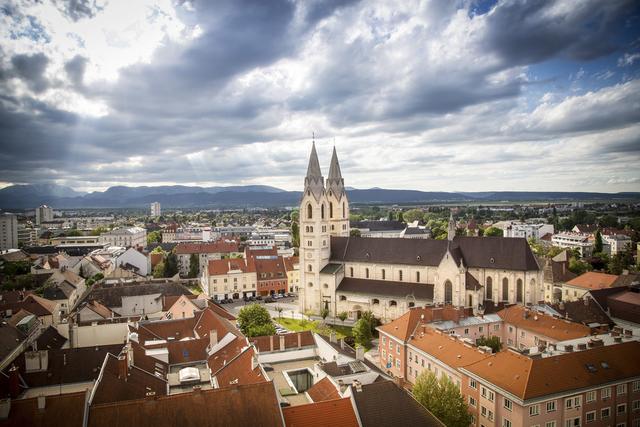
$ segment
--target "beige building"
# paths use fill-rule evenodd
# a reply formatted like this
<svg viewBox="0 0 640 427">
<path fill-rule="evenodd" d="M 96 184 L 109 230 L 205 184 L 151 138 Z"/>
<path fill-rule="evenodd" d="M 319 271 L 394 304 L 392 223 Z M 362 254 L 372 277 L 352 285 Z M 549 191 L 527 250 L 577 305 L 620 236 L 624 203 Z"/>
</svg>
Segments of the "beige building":
<svg viewBox="0 0 640 427">
<path fill-rule="evenodd" d="M 246 296 L 257 296 L 257 278 L 256 269 L 252 258 L 247 259 L 243 258 L 234 258 L 232 259 L 210 260 L 204 270 L 201 276 L 201 286 L 204 292 L 211 298 L 219 300 L 230 298 L 237 299 Z"/>
<path fill-rule="evenodd" d="M 142 248 L 146 247 L 147 234 L 145 229 L 140 227 L 129 227 L 127 228 L 120 228 L 109 231 L 100 235 L 99 240 L 100 243 L 107 243 L 112 246 Z"/>
<path fill-rule="evenodd" d="M 5 251 L 9 249 L 18 249 L 18 232 L 17 217 L 15 214 L 5 213 L 0 216 L 0 251 Z"/>
<path fill-rule="evenodd" d="M 370 310 L 384 321 L 393 320 L 413 306 L 444 303 L 476 308 L 490 304 L 507 303 L 532 304 L 544 299 L 543 276 L 542 272 L 525 238 L 477 237 L 455 237 L 455 222 L 450 218 L 448 240 L 349 237 L 349 206 L 335 149 L 332 156 L 328 179 L 325 186 L 314 144 L 311 153 L 300 210 L 300 310 L 318 313 L 326 307 L 332 316 L 345 310 L 353 320 L 363 311 Z"/>
</svg>

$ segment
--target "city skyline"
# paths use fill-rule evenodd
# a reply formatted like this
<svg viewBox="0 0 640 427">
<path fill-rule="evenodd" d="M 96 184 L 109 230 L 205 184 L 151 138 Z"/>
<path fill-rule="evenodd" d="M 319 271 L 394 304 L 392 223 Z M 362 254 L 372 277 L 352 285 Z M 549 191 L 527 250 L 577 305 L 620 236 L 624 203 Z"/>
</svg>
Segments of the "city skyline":
<svg viewBox="0 0 640 427">
<path fill-rule="evenodd" d="M 374 187 L 431 191 L 637 191 L 640 187 L 640 104 L 640 39 L 639 10 L 635 2 L 487 2 L 483 1 L 402 3 L 340 2 L 174 3 L 172 2 L 89 2 L 26 4 L 12 1 L 2 8 L 0 38 L 0 85 L 5 96 L 0 100 L 1 186 L 26 183 L 56 183 L 84 191 L 102 190 L 113 185 L 270 185 L 287 190 L 300 190 L 313 132 L 325 178 L 334 143 L 349 187 Z"/>
</svg>

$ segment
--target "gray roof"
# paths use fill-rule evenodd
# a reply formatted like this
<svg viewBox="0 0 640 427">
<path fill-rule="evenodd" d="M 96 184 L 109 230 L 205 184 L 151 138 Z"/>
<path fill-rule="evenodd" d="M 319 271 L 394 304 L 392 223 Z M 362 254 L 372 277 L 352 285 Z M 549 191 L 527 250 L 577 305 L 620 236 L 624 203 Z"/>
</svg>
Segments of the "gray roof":
<svg viewBox="0 0 640 427">
<path fill-rule="evenodd" d="M 118 284 L 106 285 L 108 284 L 94 285 L 91 290 L 83 300 L 88 301 L 96 300 L 108 307 L 118 307 L 122 305 L 122 297 L 159 294 L 160 295 L 169 296 L 190 295 L 191 293 L 188 289 L 179 283 L 171 282 L 162 282 L 158 283 L 150 282 L 144 283 Z"/>
<path fill-rule="evenodd" d="M 329 263 L 319 272 L 322 274 L 334 274 L 339 271 L 343 266 L 343 264 L 337 263 Z"/>
<path fill-rule="evenodd" d="M 466 267 L 504 269 L 509 270 L 528 271 L 539 270 L 540 268 L 525 238 L 481 237 L 458 237 L 450 242 L 445 240 L 423 239 L 344 237 L 331 237 L 331 260 L 335 262 L 361 262 L 399 264 L 421 266 L 438 266 L 448 249 L 458 265 L 461 259 Z"/>
<path fill-rule="evenodd" d="M 350 221 L 350 228 L 367 229 L 373 231 L 403 231 L 406 227 L 406 223 L 399 221 L 388 221 Z"/>
<path fill-rule="evenodd" d="M 399 387 L 391 380 L 379 381 L 362 386 L 362 391 L 353 390 L 353 396 L 363 427 L 419 426 L 436 427 L 445 426 L 436 417 L 414 399 L 410 394 Z"/>
<path fill-rule="evenodd" d="M 404 298 L 409 295 L 413 295 L 416 299 L 425 300 L 433 300 L 434 284 L 422 284 L 381 280 L 374 280 L 345 277 L 340 283 L 337 288 L 337 293 L 361 294 L 388 297 Z"/>
</svg>

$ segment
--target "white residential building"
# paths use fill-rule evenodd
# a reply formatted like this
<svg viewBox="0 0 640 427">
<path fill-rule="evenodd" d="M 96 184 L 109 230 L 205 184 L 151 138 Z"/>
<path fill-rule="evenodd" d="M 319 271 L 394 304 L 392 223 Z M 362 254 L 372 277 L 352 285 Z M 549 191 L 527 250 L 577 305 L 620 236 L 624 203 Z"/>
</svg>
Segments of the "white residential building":
<svg viewBox="0 0 640 427">
<path fill-rule="evenodd" d="M 37 208 L 36 209 L 35 214 L 36 212 L 36 224 L 39 225 L 43 223 L 49 222 L 53 221 L 53 209 L 50 207 L 46 205 L 42 205 Z"/>
<path fill-rule="evenodd" d="M 591 255 L 593 251 L 593 242 L 589 240 L 589 235 L 578 233 L 571 233 L 567 232 L 565 233 L 560 233 L 552 235 L 552 245 L 557 247 L 573 249 L 578 249 L 582 257 Z"/>
<path fill-rule="evenodd" d="M 532 238 L 538 240 L 547 234 L 554 234 L 554 228 L 553 224 L 537 223 L 532 224 L 514 221 L 510 222 L 505 221 L 501 222 L 504 237 L 524 238 L 528 239 Z"/>
<path fill-rule="evenodd" d="M 160 217 L 161 215 L 161 204 L 158 202 L 154 202 L 150 204 L 150 216 L 153 217 Z"/>
<path fill-rule="evenodd" d="M 145 229 L 140 227 L 130 227 L 126 228 L 120 228 L 101 234 L 99 240 L 100 243 L 107 243 L 112 246 L 132 247 L 139 248 L 144 248 L 146 245 L 147 234 Z"/>
<path fill-rule="evenodd" d="M 602 235 L 603 243 L 610 248 L 610 255 L 615 255 L 621 252 L 623 252 L 630 247 L 631 247 L 632 241 L 630 237 L 626 235 L 620 234 L 615 234 L 611 235 Z"/>
<path fill-rule="evenodd" d="M 115 259 L 115 266 L 127 269 L 133 268 L 136 273 L 142 276 L 146 276 L 150 274 L 151 270 L 149 258 L 133 247 L 131 247 L 119 255 Z"/>
<path fill-rule="evenodd" d="M 6 213 L 0 216 L 0 250 L 5 251 L 5 250 L 18 248 L 18 237 L 17 216 L 14 214 Z"/>
</svg>

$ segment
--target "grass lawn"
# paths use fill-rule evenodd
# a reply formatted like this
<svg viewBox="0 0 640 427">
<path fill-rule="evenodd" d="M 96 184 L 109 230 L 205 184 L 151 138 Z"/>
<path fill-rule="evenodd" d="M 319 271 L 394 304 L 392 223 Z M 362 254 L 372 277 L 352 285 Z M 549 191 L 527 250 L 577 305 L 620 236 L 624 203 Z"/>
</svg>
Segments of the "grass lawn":
<svg viewBox="0 0 640 427">
<path fill-rule="evenodd" d="M 309 330 L 324 335 L 329 335 L 330 330 L 334 330 L 338 339 L 348 336 L 352 336 L 352 328 L 350 327 L 338 325 L 328 325 L 324 327 L 321 326 L 319 321 L 313 321 L 294 319 L 282 317 L 281 319 L 275 318 L 274 320 L 290 331 L 302 331 Z"/>
</svg>

